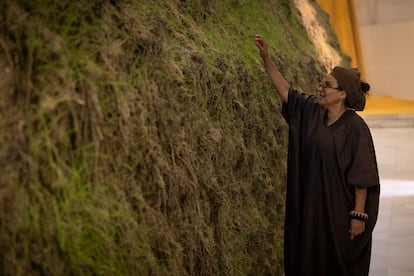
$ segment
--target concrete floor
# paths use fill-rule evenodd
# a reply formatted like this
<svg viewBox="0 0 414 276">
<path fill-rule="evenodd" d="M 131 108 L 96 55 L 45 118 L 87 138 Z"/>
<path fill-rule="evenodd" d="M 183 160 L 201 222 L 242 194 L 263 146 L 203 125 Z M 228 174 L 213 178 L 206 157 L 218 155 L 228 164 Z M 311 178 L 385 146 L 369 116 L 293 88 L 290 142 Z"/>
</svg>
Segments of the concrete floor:
<svg viewBox="0 0 414 276">
<path fill-rule="evenodd" d="M 375 276 L 414 276 L 414 128 L 408 125 L 404 127 L 392 127 L 393 122 L 389 121 L 386 127 L 376 124 L 372 124 L 367 120 L 368 125 L 370 125 L 376 150 L 381 182 L 381 188 L 380 205 L 378 221 L 373 234 L 373 244 L 370 275 Z"/>
</svg>

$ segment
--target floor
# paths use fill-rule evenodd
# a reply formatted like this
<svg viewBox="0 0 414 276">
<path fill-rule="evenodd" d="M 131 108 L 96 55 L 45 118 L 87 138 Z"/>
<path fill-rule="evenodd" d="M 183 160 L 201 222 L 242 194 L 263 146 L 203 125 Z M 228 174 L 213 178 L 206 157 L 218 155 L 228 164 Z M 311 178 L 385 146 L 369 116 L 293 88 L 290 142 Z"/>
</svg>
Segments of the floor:
<svg viewBox="0 0 414 276">
<path fill-rule="evenodd" d="M 414 115 L 409 121 L 407 125 L 395 123 L 395 117 L 383 124 L 373 121 L 371 125 L 369 119 L 367 122 L 371 129 L 376 150 L 380 176 L 381 180 L 381 187 L 380 206 L 378 220 L 376 227 L 373 234 L 373 244 L 370 275 L 375 276 L 414 276 L 414 128 L 409 122 L 414 122 Z"/>
</svg>

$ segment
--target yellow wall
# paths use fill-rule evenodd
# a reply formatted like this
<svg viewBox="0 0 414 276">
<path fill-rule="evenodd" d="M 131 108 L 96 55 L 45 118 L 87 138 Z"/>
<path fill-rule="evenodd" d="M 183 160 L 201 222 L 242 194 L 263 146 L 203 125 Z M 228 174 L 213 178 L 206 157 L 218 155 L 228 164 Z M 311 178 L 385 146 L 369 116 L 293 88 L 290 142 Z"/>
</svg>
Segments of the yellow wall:
<svg viewBox="0 0 414 276">
<path fill-rule="evenodd" d="M 365 73 L 361 50 L 360 41 L 357 18 L 356 16 L 354 2 L 353 0 L 316 0 L 320 5 L 329 15 L 331 24 L 337 35 L 340 44 L 343 51 L 352 58 L 352 67 L 356 67 L 360 70 L 362 79 L 365 79 Z"/>
</svg>

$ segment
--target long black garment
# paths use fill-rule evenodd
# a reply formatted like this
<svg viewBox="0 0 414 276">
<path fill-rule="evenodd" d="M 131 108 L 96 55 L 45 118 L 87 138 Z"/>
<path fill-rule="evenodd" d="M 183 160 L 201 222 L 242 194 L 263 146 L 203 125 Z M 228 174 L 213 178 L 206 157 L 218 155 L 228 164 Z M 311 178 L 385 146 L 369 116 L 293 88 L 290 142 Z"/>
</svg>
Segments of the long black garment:
<svg viewBox="0 0 414 276">
<path fill-rule="evenodd" d="M 375 153 L 371 135 L 366 123 L 352 110 L 347 110 L 334 124 L 327 126 L 327 110 L 318 104 L 315 97 L 302 94 L 291 88 L 289 92 L 288 103 L 284 103 L 282 113 L 289 125 L 288 173 L 287 182 L 285 229 L 285 276 L 368 275 L 371 251 L 372 232 L 377 219 L 379 199 L 379 180 Z M 365 211 L 369 216 L 365 231 L 351 240 L 349 232 L 350 226 L 349 212 L 355 208 L 355 187 L 362 188 L 367 188 L 367 195 Z"/>
</svg>

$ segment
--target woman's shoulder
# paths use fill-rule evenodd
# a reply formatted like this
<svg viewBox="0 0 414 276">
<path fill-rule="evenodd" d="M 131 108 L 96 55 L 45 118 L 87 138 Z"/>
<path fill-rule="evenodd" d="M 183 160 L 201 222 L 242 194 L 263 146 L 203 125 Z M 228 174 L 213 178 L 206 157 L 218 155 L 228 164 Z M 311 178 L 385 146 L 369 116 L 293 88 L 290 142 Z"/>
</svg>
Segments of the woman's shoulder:
<svg viewBox="0 0 414 276">
<path fill-rule="evenodd" d="M 291 102 L 303 104 L 316 104 L 318 103 L 317 98 L 313 95 L 307 94 L 293 87 L 290 87 L 288 93 L 288 103 Z"/>
<path fill-rule="evenodd" d="M 288 102 L 283 104 L 282 110 L 282 114 L 286 121 L 291 125 L 292 122 L 299 122 L 303 119 L 309 120 L 316 117 L 320 110 L 321 106 L 319 105 L 315 96 L 306 94 L 290 86 L 288 93 Z"/>
<path fill-rule="evenodd" d="M 369 127 L 363 117 L 354 110 L 348 110 L 349 118 L 348 120 L 349 124 L 348 124 L 351 128 L 360 132 L 366 132 L 370 133 Z"/>
</svg>

